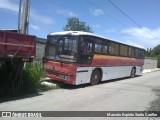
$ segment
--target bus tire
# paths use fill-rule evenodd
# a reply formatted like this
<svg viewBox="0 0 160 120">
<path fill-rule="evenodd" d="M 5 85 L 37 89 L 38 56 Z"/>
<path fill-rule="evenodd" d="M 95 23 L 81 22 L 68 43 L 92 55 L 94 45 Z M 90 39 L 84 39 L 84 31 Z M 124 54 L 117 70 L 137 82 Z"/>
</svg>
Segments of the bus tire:
<svg viewBox="0 0 160 120">
<path fill-rule="evenodd" d="M 93 85 L 97 85 L 101 80 L 101 74 L 99 70 L 97 69 L 93 70 L 93 71 L 91 75 L 90 84 Z"/>
<path fill-rule="evenodd" d="M 134 66 L 131 71 L 130 76 L 131 78 L 135 77 L 136 73 L 136 68 Z"/>
</svg>

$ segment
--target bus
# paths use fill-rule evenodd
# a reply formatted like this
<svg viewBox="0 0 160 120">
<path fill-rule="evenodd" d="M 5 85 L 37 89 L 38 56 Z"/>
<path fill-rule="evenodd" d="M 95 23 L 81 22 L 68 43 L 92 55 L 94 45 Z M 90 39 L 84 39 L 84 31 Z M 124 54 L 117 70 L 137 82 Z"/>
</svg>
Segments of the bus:
<svg viewBox="0 0 160 120">
<path fill-rule="evenodd" d="M 88 83 L 95 85 L 102 81 L 111 80 L 119 78 L 128 77 L 134 77 L 142 74 L 144 62 L 144 55 L 145 49 L 138 47 L 115 41 L 92 33 L 77 31 L 65 31 L 61 32 L 50 33 L 47 37 L 47 40 L 44 61 L 43 59 L 44 64 L 44 68 L 46 69 L 48 77 L 54 80 L 74 85 L 78 85 Z"/>
</svg>

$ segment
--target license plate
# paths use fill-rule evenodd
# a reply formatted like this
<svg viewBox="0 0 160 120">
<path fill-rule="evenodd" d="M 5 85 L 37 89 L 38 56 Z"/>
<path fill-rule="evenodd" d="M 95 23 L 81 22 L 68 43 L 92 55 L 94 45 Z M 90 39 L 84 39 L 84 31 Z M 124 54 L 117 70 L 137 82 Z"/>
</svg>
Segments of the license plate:
<svg viewBox="0 0 160 120">
<path fill-rule="evenodd" d="M 68 80 L 68 76 L 64 75 L 59 75 L 60 79 L 67 80 Z"/>
</svg>

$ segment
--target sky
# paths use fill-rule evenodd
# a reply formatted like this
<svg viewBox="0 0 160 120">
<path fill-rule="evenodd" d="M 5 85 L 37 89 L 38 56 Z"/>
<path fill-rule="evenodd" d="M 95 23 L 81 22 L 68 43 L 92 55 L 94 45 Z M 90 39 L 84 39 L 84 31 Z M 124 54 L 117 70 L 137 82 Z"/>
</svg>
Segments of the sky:
<svg viewBox="0 0 160 120">
<path fill-rule="evenodd" d="M 142 47 L 146 49 L 148 48 L 152 48 L 160 44 L 160 4 L 160 0 L 110 0 L 123 12 L 121 12 L 107 0 L 30 0 L 30 9 L 29 30 L 29 34 L 35 35 L 42 38 L 47 38 L 47 35 L 51 32 L 56 32 L 63 31 L 63 27 L 67 24 L 67 18 L 71 17 L 75 17 L 79 18 L 79 20 L 84 22 L 88 25 L 92 27 L 93 32 L 98 35 L 125 43 Z M 18 29 L 18 20 L 19 0 L 0 0 L 0 29 Z M 128 15 L 127 16 L 132 19 L 129 19 L 124 15 Z M 24 1 L 22 0 L 22 7 Z"/>
</svg>

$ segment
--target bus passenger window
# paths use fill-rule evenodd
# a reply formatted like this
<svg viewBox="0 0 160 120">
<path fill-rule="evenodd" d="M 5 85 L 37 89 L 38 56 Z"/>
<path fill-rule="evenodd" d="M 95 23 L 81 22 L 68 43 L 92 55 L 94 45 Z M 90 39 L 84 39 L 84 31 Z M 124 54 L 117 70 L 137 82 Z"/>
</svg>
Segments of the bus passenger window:
<svg viewBox="0 0 160 120">
<path fill-rule="evenodd" d="M 109 48 L 109 54 L 114 54 L 115 53 L 114 44 L 115 43 L 110 43 Z"/>
<path fill-rule="evenodd" d="M 97 44 L 95 44 L 95 52 L 100 53 L 101 53 L 101 45 Z"/>
<path fill-rule="evenodd" d="M 141 50 L 141 58 L 144 58 L 144 50 Z"/>
<path fill-rule="evenodd" d="M 108 48 L 107 45 L 102 45 L 102 53 L 107 54 L 108 49 L 107 51 Z"/>
<path fill-rule="evenodd" d="M 135 49 L 135 57 L 138 57 L 139 53 L 139 50 L 137 49 Z"/>
<path fill-rule="evenodd" d="M 133 47 L 131 50 L 131 56 L 134 57 L 135 57 L 135 49 Z"/>
<path fill-rule="evenodd" d="M 110 43 L 109 48 L 109 54 L 115 55 L 119 55 L 119 44 L 115 43 Z"/>
<path fill-rule="evenodd" d="M 93 53 L 93 42 L 89 41 L 91 40 L 85 39 L 82 38 L 80 42 L 80 54 L 79 59 L 80 63 L 90 63 L 92 59 Z"/>
<path fill-rule="evenodd" d="M 115 53 L 113 54 L 118 55 L 119 55 L 119 44 L 116 44 L 114 45 L 115 49 Z"/>
<path fill-rule="evenodd" d="M 120 55 L 123 56 L 128 56 L 128 47 L 125 45 L 120 45 Z"/>
<path fill-rule="evenodd" d="M 131 57 L 132 55 L 132 49 L 133 48 L 129 47 L 128 52 L 128 56 Z"/>
<path fill-rule="evenodd" d="M 141 57 L 141 50 L 139 48 L 138 53 L 138 57 Z"/>
</svg>

